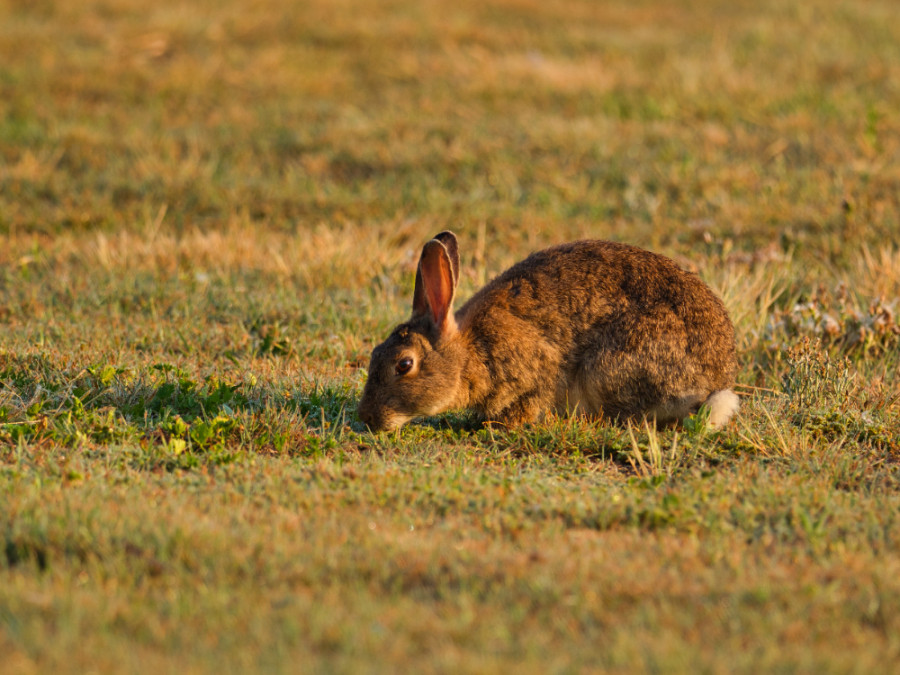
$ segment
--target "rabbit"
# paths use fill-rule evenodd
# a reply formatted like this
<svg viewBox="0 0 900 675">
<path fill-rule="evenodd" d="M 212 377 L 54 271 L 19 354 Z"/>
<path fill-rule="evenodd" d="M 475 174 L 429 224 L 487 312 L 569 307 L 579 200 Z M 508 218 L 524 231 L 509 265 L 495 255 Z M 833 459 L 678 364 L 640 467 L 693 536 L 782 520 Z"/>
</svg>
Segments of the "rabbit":
<svg viewBox="0 0 900 675">
<path fill-rule="evenodd" d="M 444 230 L 424 245 L 416 274 L 411 319 L 395 328 L 388 338 L 373 350 L 357 416 L 372 430 L 393 430 L 416 418 L 456 409 L 473 409 L 484 422 L 514 426 L 537 421 L 550 411 L 562 416 L 574 413 L 620 421 L 645 418 L 662 424 L 679 421 L 707 404 L 709 427 L 723 427 L 739 408 L 739 397 L 732 391 L 737 365 L 734 329 L 722 302 L 696 274 L 685 271 L 669 258 L 626 244 L 592 239 L 567 243 L 533 253 L 489 282 L 454 313 L 453 306 L 459 275 L 458 243 L 454 233 Z"/>
</svg>

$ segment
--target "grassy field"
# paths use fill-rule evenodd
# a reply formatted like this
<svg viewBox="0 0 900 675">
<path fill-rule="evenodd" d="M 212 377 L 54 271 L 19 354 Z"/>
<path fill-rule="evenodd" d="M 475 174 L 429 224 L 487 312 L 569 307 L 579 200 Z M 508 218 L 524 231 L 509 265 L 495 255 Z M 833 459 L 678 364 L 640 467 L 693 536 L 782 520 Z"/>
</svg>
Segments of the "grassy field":
<svg viewBox="0 0 900 675">
<path fill-rule="evenodd" d="M 633 672 L 896 672 L 900 657 L 900 8 L 894 0 L 624 2 L 512 0 L 100 1 L 0 0 L 0 588 L 0 672 Z M 507 265 L 543 245 L 586 236 L 626 241 L 668 254 L 701 274 L 725 299 L 739 333 L 741 414 L 717 434 L 692 420 L 670 431 L 557 419 L 523 429 L 481 429 L 462 413 L 423 421 L 392 434 L 370 435 L 354 417 L 370 351 L 409 310 L 415 261 L 425 239 L 449 227 L 461 238 L 463 298 Z"/>
</svg>

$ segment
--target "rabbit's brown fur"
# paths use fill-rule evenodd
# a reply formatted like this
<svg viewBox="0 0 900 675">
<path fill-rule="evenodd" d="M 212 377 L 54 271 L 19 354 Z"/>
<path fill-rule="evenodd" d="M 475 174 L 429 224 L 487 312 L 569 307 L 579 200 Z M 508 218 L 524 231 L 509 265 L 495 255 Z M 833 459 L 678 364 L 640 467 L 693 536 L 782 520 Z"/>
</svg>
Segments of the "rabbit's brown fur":
<svg viewBox="0 0 900 675">
<path fill-rule="evenodd" d="M 491 281 L 454 314 L 452 308 L 459 267 L 456 237 L 445 231 L 426 244 L 418 267 L 412 319 L 401 325 L 373 351 L 368 379 L 359 407 L 359 417 L 373 429 L 393 429 L 416 417 L 462 408 L 476 409 L 486 420 L 514 424 L 537 420 L 547 411 L 619 418 L 650 417 L 660 422 L 683 418 L 708 401 L 712 426 L 723 425 L 737 408 L 737 398 L 730 390 L 737 367 L 733 327 L 719 298 L 694 274 L 682 270 L 670 259 L 632 246 L 604 241 L 578 241 L 536 252 Z"/>
</svg>

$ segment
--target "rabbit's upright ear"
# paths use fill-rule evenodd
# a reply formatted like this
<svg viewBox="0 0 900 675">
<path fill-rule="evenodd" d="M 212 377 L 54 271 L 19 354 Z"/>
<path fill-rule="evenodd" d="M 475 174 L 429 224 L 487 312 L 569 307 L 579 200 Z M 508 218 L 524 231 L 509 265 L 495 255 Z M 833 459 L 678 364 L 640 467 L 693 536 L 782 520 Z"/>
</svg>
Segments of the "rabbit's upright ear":
<svg viewBox="0 0 900 675">
<path fill-rule="evenodd" d="M 450 231 L 444 231 L 434 236 L 434 238 L 443 244 L 449 257 L 452 267 L 454 283 L 454 289 L 459 280 L 459 256 L 457 239 L 454 233 Z"/>
<path fill-rule="evenodd" d="M 447 246 L 437 237 L 425 244 L 417 269 L 413 305 L 413 317 L 428 315 L 434 322 L 443 335 L 456 331 L 456 325 L 452 310 L 453 300 L 458 279 L 458 255 L 455 236 L 448 232 L 437 236 L 449 235 L 452 248 L 449 252 Z"/>
</svg>

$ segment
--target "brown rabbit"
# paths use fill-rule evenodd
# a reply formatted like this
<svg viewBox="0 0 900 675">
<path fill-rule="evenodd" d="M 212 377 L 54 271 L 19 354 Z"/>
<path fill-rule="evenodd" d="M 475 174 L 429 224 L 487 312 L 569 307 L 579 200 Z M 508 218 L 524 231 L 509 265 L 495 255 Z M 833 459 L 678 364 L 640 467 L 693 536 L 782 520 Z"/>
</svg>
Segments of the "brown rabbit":
<svg viewBox="0 0 900 675">
<path fill-rule="evenodd" d="M 492 280 L 454 314 L 452 307 L 459 274 L 459 258 L 456 236 L 444 231 L 424 245 L 416 276 L 412 316 L 374 349 L 358 415 L 373 430 L 392 430 L 415 418 L 463 408 L 475 409 L 486 420 L 511 425 L 538 420 L 547 410 L 566 415 L 573 412 L 616 419 L 647 417 L 661 423 L 684 418 L 705 403 L 709 408 L 709 425 L 720 428 L 737 411 L 739 399 L 731 390 L 737 368 L 734 329 L 722 303 L 697 275 L 684 271 L 668 258 L 628 245 L 604 241 L 576 241 L 536 252 Z"/>
</svg>

